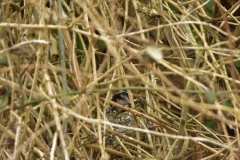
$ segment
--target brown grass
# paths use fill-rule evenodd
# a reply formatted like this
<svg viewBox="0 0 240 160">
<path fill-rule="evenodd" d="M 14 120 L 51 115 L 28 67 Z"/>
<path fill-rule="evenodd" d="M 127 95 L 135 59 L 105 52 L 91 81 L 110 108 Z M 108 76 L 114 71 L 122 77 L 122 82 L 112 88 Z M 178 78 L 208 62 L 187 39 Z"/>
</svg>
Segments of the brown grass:
<svg viewBox="0 0 240 160">
<path fill-rule="evenodd" d="M 107 0 L 98 1 L 82 0 L 49 1 L 21 0 L 2 0 L 0 14 L 0 66 L 0 108 L 0 159 L 79 159 L 83 160 L 130 159 L 160 160 L 165 159 L 236 159 L 240 157 L 239 146 L 240 142 L 239 127 L 239 83 L 240 58 L 239 41 L 239 22 L 238 1 L 213 2 L 213 6 L 199 1 L 159 1 L 117 0 L 113 1 Z M 144 51 L 149 46 L 157 47 L 162 50 L 164 58 L 159 63 L 149 60 Z M 130 108 L 111 101 L 112 96 L 120 91 L 127 91 L 132 108 Z M 121 113 L 109 112 L 109 108 L 114 106 L 126 111 Z"/>
</svg>

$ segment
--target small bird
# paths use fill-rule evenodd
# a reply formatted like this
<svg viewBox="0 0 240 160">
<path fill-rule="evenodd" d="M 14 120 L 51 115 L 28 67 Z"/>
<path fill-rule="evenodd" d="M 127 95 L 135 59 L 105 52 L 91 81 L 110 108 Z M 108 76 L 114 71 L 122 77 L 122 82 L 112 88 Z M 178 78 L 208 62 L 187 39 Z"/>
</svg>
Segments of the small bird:
<svg viewBox="0 0 240 160">
<path fill-rule="evenodd" d="M 120 104 L 124 106 L 126 106 L 130 108 L 131 107 L 130 102 L 128 97 L 128 93 L 123 91 L 124 92 L 119 92 L 114 95 L 113 94 L 112 101 L 113 101 Z M 125 111 L 119 108 L 117 108 L 113 106 L 111 108 L 111 111 L 117 111 L 115 112 L 120 113 L 124 112 Z"/>
<path fill-rule="evenodd" d="M 35 55 L 36 50 L 35 50 L 29 46 L 27 45 L 23 45 L 25 46 L 20 46 L 15 48 L 11 48 L 9 49 L 9 53 L 11 57 L 19 59 L 19 58 L 21 59 L 25 59 L 23 58 L 29 59 L 33 57 L 33 55 Z"/>
</svg>

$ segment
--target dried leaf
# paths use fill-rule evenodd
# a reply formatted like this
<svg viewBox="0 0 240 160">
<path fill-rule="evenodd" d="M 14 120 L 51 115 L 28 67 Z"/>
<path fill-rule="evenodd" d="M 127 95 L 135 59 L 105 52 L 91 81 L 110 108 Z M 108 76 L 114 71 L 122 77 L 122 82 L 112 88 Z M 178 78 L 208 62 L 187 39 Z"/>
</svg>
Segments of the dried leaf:
<svg viewBox="0 0 240 160">
<path fill-rule="evenodd" d="M 156 46 L 147 46 L 146 49 L 146 53 L 150 58 L 158 63 L 160 63 L 163 58 L 163 54 L 160 48 Z"/>
</svg>

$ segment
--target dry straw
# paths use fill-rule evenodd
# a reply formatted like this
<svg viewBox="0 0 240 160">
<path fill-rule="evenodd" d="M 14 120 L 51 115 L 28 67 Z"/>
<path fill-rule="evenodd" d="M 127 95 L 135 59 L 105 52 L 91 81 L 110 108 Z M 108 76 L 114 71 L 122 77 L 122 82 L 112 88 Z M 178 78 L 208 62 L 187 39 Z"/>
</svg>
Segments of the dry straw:
<svg viewBox="0 0 240 160">
<path fill-rule="evenodd" d="M 0 11 L 0 66 L 0 159 L 79 159 L 83 160 L 132 159 L 156 160 L 167 159 L 240 159 L 239 110 L 239 72 L 240 68 L 239 49 L 239 0 L 222 2 L 213 0 L 199 1 L 123 0 L 70 0 L 44 0 L 40 1 L 32 0 L 2 0 Z M 126 91 L 130 105 L 125 106 L 111 101 L 113 95 L 121 91 Z M 112 107 L 118 108 L 123 112 L 117 113 Z"/>
</svg>

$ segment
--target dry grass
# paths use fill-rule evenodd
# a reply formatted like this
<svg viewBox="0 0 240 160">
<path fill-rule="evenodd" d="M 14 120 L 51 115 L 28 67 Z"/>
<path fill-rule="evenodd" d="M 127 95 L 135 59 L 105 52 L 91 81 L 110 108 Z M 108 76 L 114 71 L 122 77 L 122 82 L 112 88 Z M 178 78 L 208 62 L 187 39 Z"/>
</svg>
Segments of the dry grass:
<svg viewBox="0 0 240 160">
<path fill-rule="evenodd" d="M 0 105 L 0 159 L 79 159 L 83 160 L 108 159 L 143 159 L 147 160 L 176 159 L 236 159 L 240 157 L 239 113 L 239 63 L 240 57 L 239 42 L 239 1 L 214 2 L 213 8 L 208 4 L 201 1 L 161 1 L 115 0 L 90 1 L 86 0 L 45 1 L 27 0 L 2 0 L 1 4 L 0 15 L 1 20 L 0 27 L 1 44 L 0 59 L 1 68 L 0 91 L 1 100 Z M 160 63 L 150 62 L 141 54 L 144 48 L 153 44 L 163 50 L 164 59 Z M 127 91 L 132 109 L 110 101 L 112 95 L 120 91 Z M 120 114 L 109 112 L 110 105 L 127 111 Z"/>
</svg>

